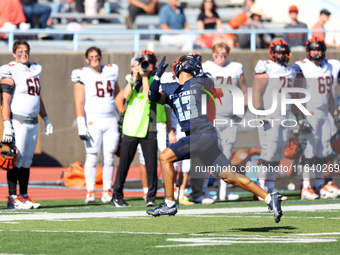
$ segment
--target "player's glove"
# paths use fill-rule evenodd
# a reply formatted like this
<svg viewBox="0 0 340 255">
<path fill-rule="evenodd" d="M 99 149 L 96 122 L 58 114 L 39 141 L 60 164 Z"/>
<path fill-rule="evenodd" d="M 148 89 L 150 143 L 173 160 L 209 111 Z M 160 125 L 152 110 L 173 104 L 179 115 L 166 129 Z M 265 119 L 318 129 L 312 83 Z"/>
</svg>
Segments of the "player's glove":
<svg viewBox="0 0 340 255">
<path fill-rule="evenodd" d="M 155 74 L 154 79 L 159 80 L 160 78 L 163 74 L 168 66 L 169 65 L 165 63 L 166 59 L 166 57 L 165 55 L 158 66 L 157 70 Z"/>
<path fill-rule="evenodd" d="M 77 117 L 78 133 L 79 136 L 81 140 L 83 140 L 87 141 L 89 139 L 90 135 L 90 134 L 87 128 L 85 121 L 85 117 L 81 116 L 79 117 Z"/>
<path fill-rule="evenodd" d="M 300 131 L 302 133 L 308 134 L 306 133 L 311 133 L 313 129 L 310 123 L 305 119 L 300 119 L 298 123 L 299 123 Z"/>
<path fill-rule="evenodd" d="M 187 64 L 191 65 L 192 69 L 195 71 L 195 75 L 199 75 L 203 73 L 203 70 L 201 62 L 201 56 L 197 56 L 197 58 L 195 55 L 191 55 L 193 56 L 193 60 L 190 64 L 189 61 Z"/>
<path fill-rule="evenodd" d="M 11 143 L 13 140 L 14 131 L 12 127 L 12 125 L 10 121 L 10 120 L 4 120 L 3 122 L 4 126 L 3 137 L 2 142 L 5 143 Z"/>
<path fill-rule="evenodd" d="M 53 134 L 53 127 L 47 115 L 44 117 L 43 118 L 45 125 L 45 133 L 46 135 L 50 135 Z"/>
</svg>

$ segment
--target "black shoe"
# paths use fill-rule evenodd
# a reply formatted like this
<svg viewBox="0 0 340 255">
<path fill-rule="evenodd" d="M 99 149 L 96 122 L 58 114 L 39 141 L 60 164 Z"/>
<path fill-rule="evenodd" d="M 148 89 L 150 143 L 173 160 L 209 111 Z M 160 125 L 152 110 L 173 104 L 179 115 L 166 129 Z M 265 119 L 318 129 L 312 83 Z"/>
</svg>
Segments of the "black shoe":
<svg viewBox="0 0 340 255">
<path fill-rule="evenodd" d="M 120 198 L 116 199 L 112 198 L 110 202 L 110 203 L 116 207 L 130 207 L 130 205 L 128 203 L 127 204 L 123 198 Z"/>
<path fill-rule="evenodd" d="M 281 208 L 281 196 L 280 194 L 276 192 L 277 193 L 272 193 L 270 194 L 271 198 L 271 200 L 269 204 L 268 203 L 269 208 L 274 215 L 274 219 L 277 224 L 280 220 L 283 214 Z"/>
</svg>

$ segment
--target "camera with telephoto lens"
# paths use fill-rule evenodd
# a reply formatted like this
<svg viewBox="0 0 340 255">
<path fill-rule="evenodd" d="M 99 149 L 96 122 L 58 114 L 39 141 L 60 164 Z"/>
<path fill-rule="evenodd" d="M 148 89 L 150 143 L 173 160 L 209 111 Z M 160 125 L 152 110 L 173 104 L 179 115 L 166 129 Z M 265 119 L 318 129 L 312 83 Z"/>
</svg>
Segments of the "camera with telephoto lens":
<svg viewBox="0 0 340 255">
<path fill-rule="evenodd" d="M 148 71 L 150 64 L 145 58 L 143 55 L 139 54 L 135 54 L 135 58 L 136 60 L 140 65 L 143 70 L 144 71 Z"/>
</svg>

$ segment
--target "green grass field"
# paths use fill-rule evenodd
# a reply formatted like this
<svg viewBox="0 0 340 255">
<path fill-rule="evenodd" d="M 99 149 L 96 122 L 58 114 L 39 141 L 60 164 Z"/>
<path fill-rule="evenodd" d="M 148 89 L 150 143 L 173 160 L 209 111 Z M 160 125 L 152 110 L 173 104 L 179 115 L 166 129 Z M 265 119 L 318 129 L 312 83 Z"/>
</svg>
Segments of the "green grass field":
<svg viewBox="0 0 340 255">
<path fill-rule="evenodd" d="M 84 205 L 83 200 L 65 200 L 41 201 L 43 208 L 35 210 L 17 211 L 1 210 L 0 217 L 0 233 L 1 239 L 0 254 L 178 254 L 319 254 L 340 254 L 340 199 L 333 199 L 310 201 L 300 201 L 297 193 L 288 193 L 289 200 L 283 203 L 284 214 L 280 223 L 276 224 L 271 213 L 267 212 L 267 206 L 262 202 L 252 201 L 252 196 L 247 194 L 241 195 L 241 201 L 235 202 L 226 202 L 208 205 L 179 206 L 179 213 L 174 217 L 163 216 L 155 218 L 147 215 L 144 201 L 140 198 L 125 199 L 133 206 L 124 209 L 116 208 L 109 204 L 96 203 L 89 205 Z M 6 208 L 6 203 L 1 201 L 0 208 Z"/>
</svg>

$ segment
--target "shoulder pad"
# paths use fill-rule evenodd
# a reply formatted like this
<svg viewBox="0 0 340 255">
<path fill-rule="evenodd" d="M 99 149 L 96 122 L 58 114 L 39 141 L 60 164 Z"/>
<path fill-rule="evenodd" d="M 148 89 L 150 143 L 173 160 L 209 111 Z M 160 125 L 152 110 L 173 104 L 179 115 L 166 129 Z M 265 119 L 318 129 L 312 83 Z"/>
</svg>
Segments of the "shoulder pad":
<svg viewBox="0 0 340 255">
<path fill-rule="evenodd" d="M 267 63 L 264 62 L 266 61 L 261 60 L 260 59 L 256 65 L 255 70 L 256 75 L 257 74 L 266 73 L 268 71 L 267 64 L 269 64 L 269 62 Z"/>
</svg>

